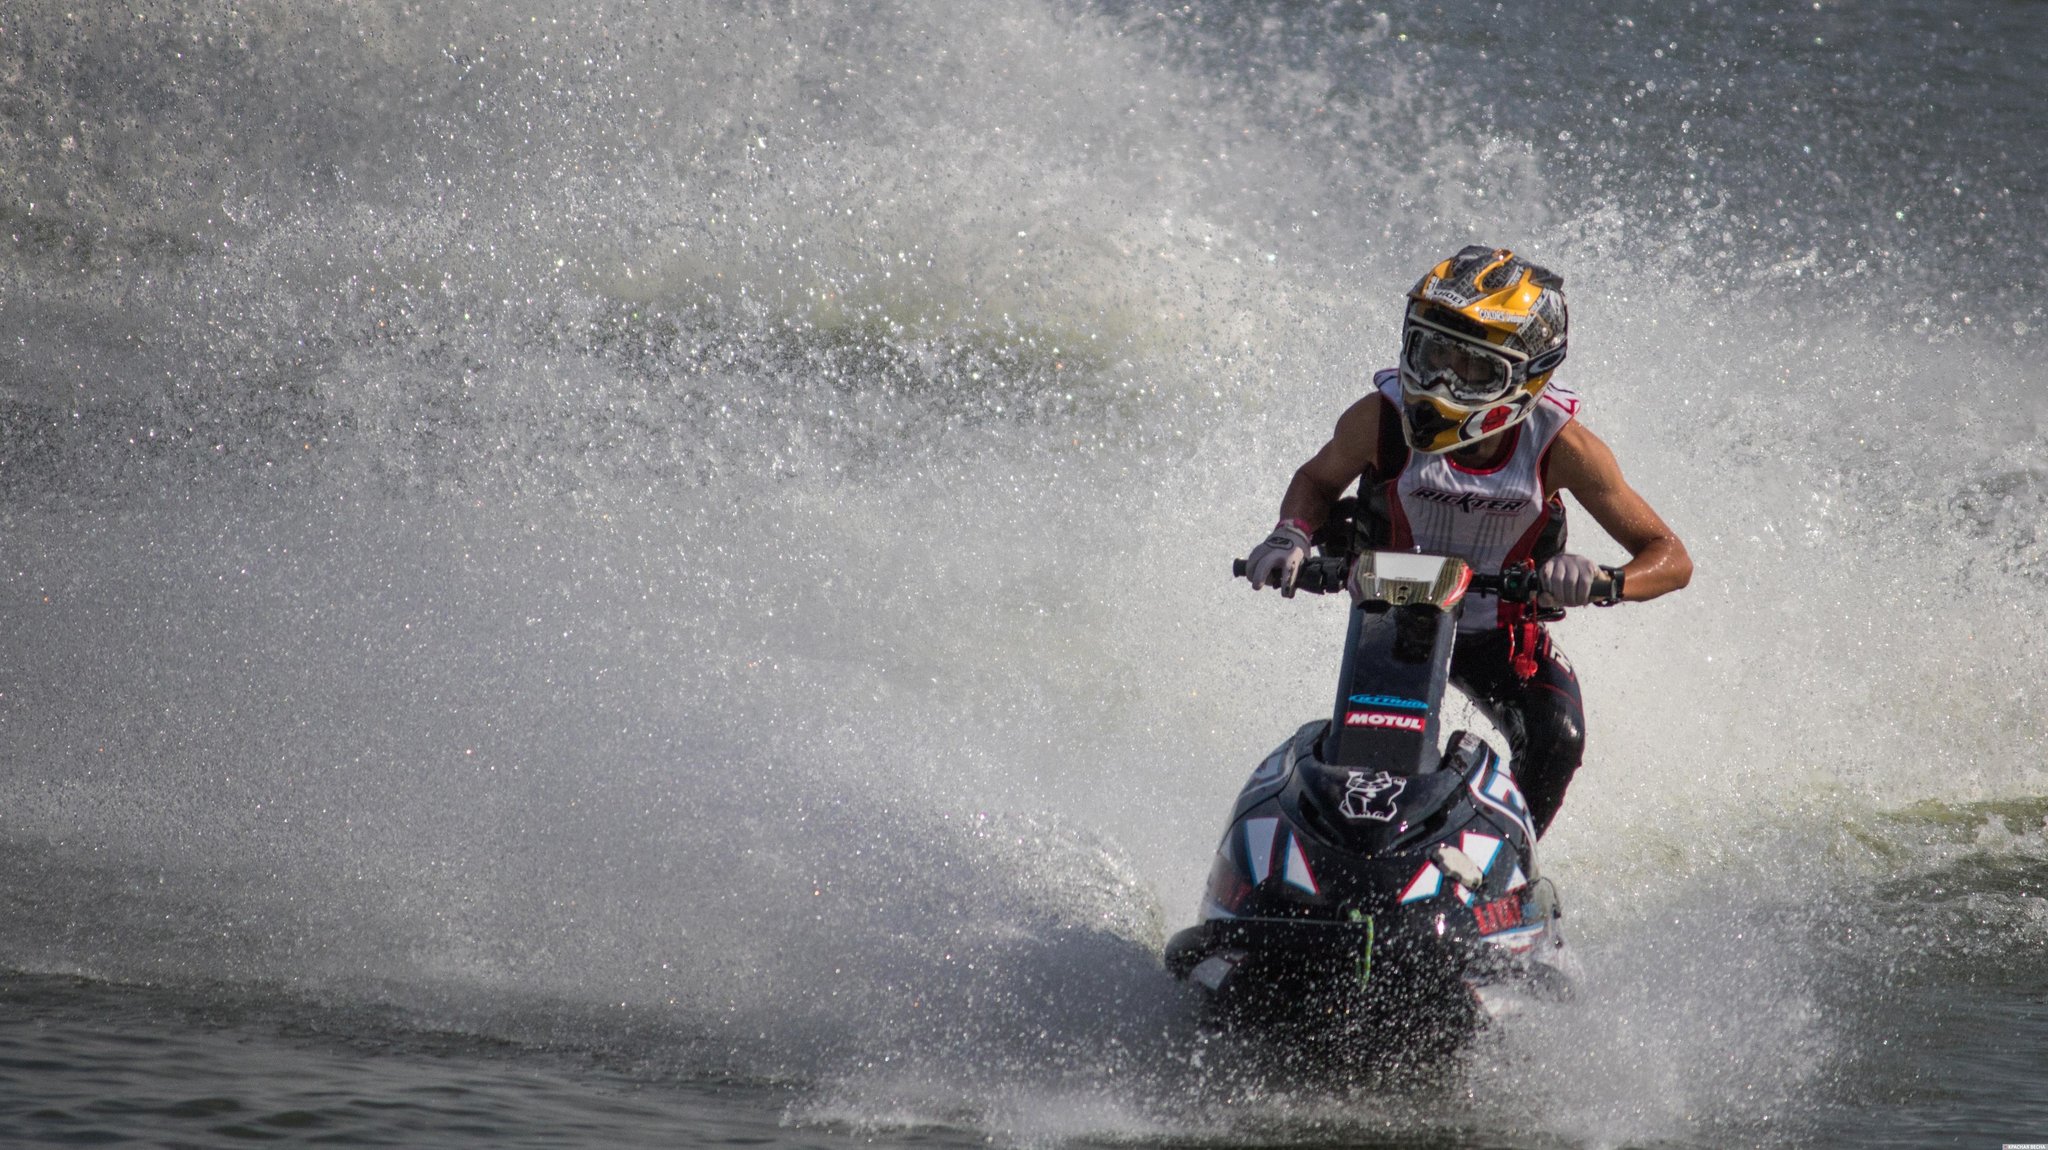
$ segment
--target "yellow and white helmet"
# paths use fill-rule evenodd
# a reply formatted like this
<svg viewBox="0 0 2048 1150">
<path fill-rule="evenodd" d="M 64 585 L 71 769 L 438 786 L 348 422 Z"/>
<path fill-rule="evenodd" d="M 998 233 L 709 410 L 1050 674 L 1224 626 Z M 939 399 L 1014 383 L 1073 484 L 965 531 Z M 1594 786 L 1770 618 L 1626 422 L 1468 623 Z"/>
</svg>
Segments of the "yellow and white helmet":
<svg viewBox="0 0 2048 1150">
<path fill-rule="evenodd" d="M 1500 432 L 1527 418 L 1555 369 L 1565 358 L 1568 320 L 1561 277 L 1506 250 L 1472 244 L 1433 268 L 1409 291 L 1399 364 L 1403 434 L 1412 450 L 1432 454 L 1450 451 Z"/>
</svg>

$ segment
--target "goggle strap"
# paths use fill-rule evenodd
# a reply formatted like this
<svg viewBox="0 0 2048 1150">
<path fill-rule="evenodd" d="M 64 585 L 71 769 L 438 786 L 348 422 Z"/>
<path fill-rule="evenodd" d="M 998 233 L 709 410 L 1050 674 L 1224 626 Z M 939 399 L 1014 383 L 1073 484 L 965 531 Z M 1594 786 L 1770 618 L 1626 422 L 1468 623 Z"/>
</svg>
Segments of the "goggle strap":
<svg viewBox="0 0 2048 1150">
<path fill-rule="evenodd" d="M 1411 312 L 1406 318 L 1407 323 L 1416 327 L 1424 328 L 1455 340 L 1464 345 L 1498 356 L 1513 365 L 1525 363 L 1530 359 L 1527 355 L 1517 350 L 1476 340 L 1466 334 L 1429 320 Z"/>
</svg>

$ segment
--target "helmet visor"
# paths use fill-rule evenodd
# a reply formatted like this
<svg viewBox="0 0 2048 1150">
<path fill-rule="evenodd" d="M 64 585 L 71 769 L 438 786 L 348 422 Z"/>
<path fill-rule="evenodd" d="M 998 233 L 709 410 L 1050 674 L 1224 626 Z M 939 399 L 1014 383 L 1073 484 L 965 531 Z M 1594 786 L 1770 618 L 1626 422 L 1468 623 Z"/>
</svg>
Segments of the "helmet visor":
<svg viewBox="0 0 2048 1150">
<path fill-rule="evenodd" d="M 1403 366 L 1413 385 L 1423 391 L 1435 393 L 1464 406 L 1493 402 L 1507 395 L 1514 385 L 1513 367 L 1506 358 L 1478 344 L 1425 327 L 1411 326 L 1403 343 Z"/>
</svg>

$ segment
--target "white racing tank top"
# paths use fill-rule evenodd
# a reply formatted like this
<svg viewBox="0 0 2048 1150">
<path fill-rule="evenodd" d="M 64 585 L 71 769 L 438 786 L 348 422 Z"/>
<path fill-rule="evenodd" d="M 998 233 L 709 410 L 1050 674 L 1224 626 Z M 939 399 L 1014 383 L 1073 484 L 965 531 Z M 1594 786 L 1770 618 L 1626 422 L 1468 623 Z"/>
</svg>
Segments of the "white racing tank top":
<svg viewBox="0 0 2048 1150">
<path fill-rule="evenodd" d="M 1464 558 L 1478 573 L 1492 573 L 1530 558 L 1543 531 L 1562 507 L 1553 510 L 1543 486 L 1543 460 L 1557 435 L 1578 413 L 1581 403 L 1577 393 L 1553 380 L 1542 392 L 1529 417 L 1499 434 L 1514 438 L 1504 458 L 1486 470 L 1472 470 L 1453 463 L 1448 453 L 1432 455 L 1411 451 L 1401 474 L 1386 484 L 1393 547 Z M 1460 632 L 1484 631 L 1513 621 L 1513 606 L 1505 610 L 1495 595 L 1469 594 L 1460 624 Z M 1398 372 L 1390 369 L 1375 374 L 1375 387 L 1399 410 L 1401 399 Z"/>
</svg>

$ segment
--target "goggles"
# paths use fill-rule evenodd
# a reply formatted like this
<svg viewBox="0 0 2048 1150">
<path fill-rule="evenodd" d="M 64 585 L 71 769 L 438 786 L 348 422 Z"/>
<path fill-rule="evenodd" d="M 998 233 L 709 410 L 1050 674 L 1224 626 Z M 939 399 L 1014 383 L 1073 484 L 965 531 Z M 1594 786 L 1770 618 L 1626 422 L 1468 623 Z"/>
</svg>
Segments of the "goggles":
<svg viewBox="0 0 2048 1150">
<path fill-rule="evenodd" d="M 1482 405 L 1502 399 L 1516 386 L 1520 357 L 1513 352 L 1483 345 L 1411 318 L 1403 340 L 1402 367 L 1409 383 L 1419 391 L 1436 394 L 1462 406 Z"/>
</svg>

